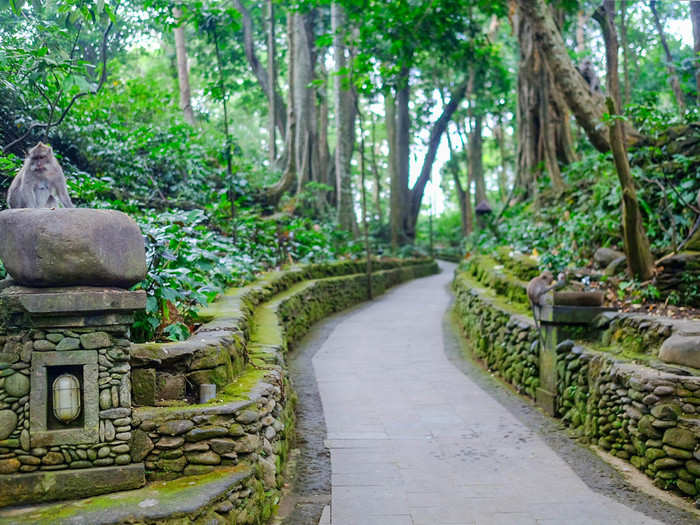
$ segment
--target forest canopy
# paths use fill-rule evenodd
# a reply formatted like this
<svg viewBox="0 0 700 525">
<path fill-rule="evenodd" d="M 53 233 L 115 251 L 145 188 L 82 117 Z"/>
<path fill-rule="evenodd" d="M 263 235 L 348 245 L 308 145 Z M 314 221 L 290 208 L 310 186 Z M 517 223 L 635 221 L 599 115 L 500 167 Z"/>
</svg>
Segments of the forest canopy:
<svg viewBox="0 0 700 525">
<path fill-rule="evenodd" d="M 0 0 L 0 192 L 5 193 L 29 149 L 40 141 L 50 143 L 65 171 L 71 196 L 77 206 L 122 210 L 136 218 L 147 241 L 148 277 L 140 286 L 149 293 L 148 308 L 135 327 L 137 339 L 185 338 L 197 323 L 196 310 L 229 286 L 244 284 L 261 271 L 283 264 L 382 255 L 429 253 L 460 260 L 467 254 L 507 250 L 536 256 L 541 269 L 589 268 L 598 247 L 616 248 L 626 255 L 627 265 L 611 282 L 635 299 L 697 305 L 700 294 L 698 274 L 685 275 L 683 291 L 666 290 L 654 279 L 663 272 L 662 258 L 687 249 L 700 208 L 700 137 L 698 81 L 700 77 L 700 2 L 662 2 L 643 0 L 499 0 L 293 1 L 209 0 L 182 2 L 163 0 Z"/>
</svg>

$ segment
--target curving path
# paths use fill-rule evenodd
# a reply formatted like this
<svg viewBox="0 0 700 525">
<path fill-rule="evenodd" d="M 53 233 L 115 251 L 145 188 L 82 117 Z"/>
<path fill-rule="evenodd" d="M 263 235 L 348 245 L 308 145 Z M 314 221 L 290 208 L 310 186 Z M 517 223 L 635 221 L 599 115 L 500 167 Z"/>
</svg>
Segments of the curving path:
<svg viewBox="0 0 700 525">
<path fill-rule="evenodd" d="M 403 284 L 372 303 L 342 316 L 332 332 L 320 346 L 312 361 L 327 425 L 327 445 L 331 452 L 332 488 L 330 508 L 325 509 L 320 522 L 335 525 L 547 524 L 649 524 L 660 522 L 591 489 L 536 431 L 532 430 L 446 357 L 443 320 L 451 300 L 448 288 L 454 266 L 442 263 L 443 273 Z"/>
</svg>

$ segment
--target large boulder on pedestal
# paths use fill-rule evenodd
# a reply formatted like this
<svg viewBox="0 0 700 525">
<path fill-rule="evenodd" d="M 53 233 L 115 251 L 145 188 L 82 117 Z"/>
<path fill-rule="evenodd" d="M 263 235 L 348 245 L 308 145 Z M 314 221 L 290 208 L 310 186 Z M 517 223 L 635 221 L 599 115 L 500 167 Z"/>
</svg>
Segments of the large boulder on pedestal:
<svg viewBox="0 0 700 525">
<path fill-rule="evenodd" d="M 127 288 L 145 278 L 146 269 L 144 239 L 136 223 L 127 215 L 118 211 L 74 208 L 70 209 L 11 209 L 0 212 L 0 257 L 7 271 L 18 284 L 35 287 L 84 285 L 95 286 L 114 286 Z"/>
</svg>

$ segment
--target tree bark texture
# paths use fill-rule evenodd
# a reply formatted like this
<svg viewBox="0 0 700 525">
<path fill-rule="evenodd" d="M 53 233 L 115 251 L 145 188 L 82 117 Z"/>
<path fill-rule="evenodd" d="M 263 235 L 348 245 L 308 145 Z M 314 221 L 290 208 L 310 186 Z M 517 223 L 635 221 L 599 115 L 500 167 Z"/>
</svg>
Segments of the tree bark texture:
<svg viewBox="0 0 700 525">
<path fill-rule="evenodd" d="M 700 104 L 700 0 L 691 0 L 690 4 L 691 16 L 694 39 L 694 47 L 695 55 L 694 59 L 695 69 L 696 89 L 698 104 Z"/>
<path fill-rule="evenodd" d="M 180 99 L 180 105 L 186 122 L 191 125 L 195 125 L 195 119 L 191 99 L 191 92 L 189 78 L 188 56 L 187 56 L 185 36 L 185 28 L 183 22 L 174 28 L 174 34 L 177 62 L 178 79 Z M 173 16 L 176 20 L 180 21 L 183 15 L 181 8 L 174 7 L 172 10 Z"/>
<path fill-rule="evenodd" d="M 427 151 L 424 158 L 420 174 L 415 184 L 409 194 L 409 206 L 408 227 L 405 231 L 406 236 L 411 240 L 415 239 L 417 221 L 426 184 L 431 178 L 432 169 L 441 139 L 454 113 L 457 109 L 465 96 L 468 83 L 464 82 L 453 91 L 450 101 L 444 107 L 442 113 L 431 128 Z"/>
<path fill-rule="evenodd" d="M 265 189 L 264 194 L 265 199 L 269 205 L 276 206 L 284 193 L 290 191 L 294 190 L 297 177 L 296 156 L 296 116 L 294 108 L 295 47 L 294 34 L 294 15 L 288 12 L 287 19 L 288 63 L 288 96 L 286 121 L 287 127 L 285 135 L 285 141 L 286 163 L 282 177 L 277 183 Z"/>
<path fill-rule="evenodd" d="M 380 169 L 377 159 L 376 121 L 375 115 L 372 111 L 370 114 L 371 124 L 370 139 L 371 137 L 371 159 L 370 159 L 374 181 L 374 199 L 375 217 L 380 228 L 383 227 L 384 219 L 383 214 L 381 194 L 383 184 L 382 181 L 382 172 Z"/>
<path fill-rule="evenodd" d="M 548 172 L 554 188 L 559 192 L 564 186 L 558 163 L 567 164 L 575 160 L 570 122 L 570 112 L 564 96 L 556 82 L 529 19 L 516 7 L 514 11 L 513 26 L 519 42 L 520 54 L 518 77 L 518 97 L 517 118 L 518 140 L 516 185 L 524 190 L 523 198 L 531 198 L 536 196 L 538 175 L 544 168 Z M 573 71 L 580 77 L 578 71 Z"/>
<path fill-rule="evenodd" d="M 314 77 L 314 57 L 313 12 L 303 13 L 297 13 L 293 15 L 294 21 L 295 63 L 294 78 L 294 100 L 296 119 L 296 164 L 298 172 L 297 183 L 297 192 L 301 190 L 308 181 L 325 182 L 319 179 L 320 171 L 320 161 L 318 144 L 317 121 L 316 94 L 315 88 L 312 84 Z"/>
<path fill-rule="evenodd" d="M 673 62 L 673 58 L 670 51 L 662 25 L 659 14 L 656 8 L 657 0 L 651 0 L 649 5 L 653 15 L 655 27 L 656 29 L 666 57 L 668 74 L 669 74 L 669 82 L 678 106 L 682 114 L 685 112 L 685 105 L 679 79 Z"/>
<path fill-rule="evenodd" d="M 344 33 L 347 22 L 347 18 L 344 8 L 335 2 L 331 6 L 331 21 L 333 36 L 333 48 L 336 70 L 334 78 L 334 102 L 336 129 L 335 167 L 337 196 L 337 217 L 340 227 L 347 231 L 352 231 L 354 220 L 351 167 L 350 165 L 355 137 L 355 102 L 348 76 L 342 73 L 347 67 L 347 52 Z"/>
<path fill-rule="evenodd" d="M 268 20 L 267 27 L 267 70 L 268 84 L 273 94 L 271 98 L 268 94 L 268 132 L 269 152 L 270 167 L 274 164 L 277 158 L 276 143 L 276 129 L 277 111 L 282 109 L 282 107 L 278 108 L 275 100 L 277 92 L 276 85 L 277 72 L 276 63 L 275 22 L 275 13 L 273 0 L 268 0 L 267 5 L 267 16 Z"/>
<path fill-rule="evenodd" d="M 408 235 L 410 210 L 409 199 L 409 169 L 410 147 L 410 118 L 409 103 L 410 99 L 409 70 L 405 67 L 401 74 L 400 84 L 397 88 L 397 127 L 396 131 L 397 155 L 397 165 L 399 188 L 399 230 L 399 243 L 403 244 L 413 239 Z"/>
<path fill-rule="evenodd" d="M 468 229 L 469 221 L 467 214 L 467 205 L 470 200 L 471 196 L 467 194 L 461 182 L 460 177 L 459 162 L 454 150 L 454 149 L 448 130 L 446 134 L 450 156 L 449 167 L 453 177 L 457 194 L 457 198 L 460 210 L 460 221 L 462 233 L 462 236 L 465 237 L 471 233 Z M 470 189 L 468 185 L 467 187 L 468 191 Z"/>
<path fill-rule="evenodd" d="M 477 114 L 472 117 L 470 125 L 470 130 L 468 142 L 469 146 L 469 157 L 470 169 L 475 185 L 475 206 L 487 199 L 483 165 L 483 148 L 482 121 L 483 117 L 479 114 Z"/>
<path fill-rule="evenodd" d="M 497 141 L 499 149 L 499 154 L 501 162 L 501 168 L 498 174 L 498 178 L 499 200 L 504 201 L 506 198 L 508 193 L 507 184 L 507 171 L 506 140 L 505 128 L 503 122 L 502 116 L 499 115 L 498 120 L 498 124 L 494 131 L 494 136 Z"/>
<path fill-rule="evenodd" d="M 467 174 L 467 182 L 464 188 L 464 198 L 463 207 L 464 205 L 463 218 L 464 222 L 463 227 L 466 236 L 474 232 L 474 214 L 472 202 L 472 191 L 474 183 L 469 160 L 467 133 L 458 122 L 456 126 L 461 145 L 466 158 L 465 167 Z"/>
<path fill-rule="evenodd" d="M 604 111 L 602 96 L 591 92 L 587 83 L 574 66 L 569 56 L 564 40 L 545 0 L 518 0 L 517 4 L 526 22 L 530 24 L 533 35 L 533 39 L 537 44 L 552 73 L 554 80 L 578 122 L 583 128 L 594 147 L 602 152 L 610 151 L 609 133 L 606 127 L 602 124 L 602 118 Z"/>
<path fill-rule="evenodd" d="M 390 218 L 391 240 L 392 250 L 397 251 L 399 244 L 401 222 L 401 189 L 398 172 L 398 153 L 396 131 L 396 102 L 390 90 L 389 88 L 384 95 L 385 117 L 385 125 L 387 133 L 389 174 L 390 176 Z"/>
<path fill-rule="evenodd" d="M 612 152 L 622 191 L 622 221 L 624 244 L 628 267 L 633 276 L 644 281 L 650 279 L 653 274 L 653 260 L 648 239 L 643 226 L 641 212 L 639 205 L 626 151 L 623 127 L 620 120 L 616 119 L 612 124 L 610 133 Z M 607 70 L 607 85 L 609 96 L 607 100 L 607 107 L 610 115 L 619 115 L 620 109 L 620 92 L 618 66 L 618 53 L 619 49 L 615 21 L 615 0 L 605 0 L 603 6 L 597 10 L 594 16 L 601 25 L 605 42 Z"/>
<path fill-rule="evenodd" d="M 318 121 L 317 125 L 318 135 L 319 167 L 318 180 L 331 188 L 327 195 L 327 202 L 335 204 L 336 183 L 335 168 L 331 169 L 331 156 L 329 148 L 328 134 L 329 126 L 329 76 L 324 64 L 320 61 L 319 66 L 319 71 L 323 81 L 317 91 L 318 107 Z"/>
<path fill-rule="evenodd" d="M 268 78 L 268 73 L 259 60 L 255 50 L 253 24 L 252 16 L 241 0 L 232 0 L 237 11 L 241 14 L 245 52 L 247 61 L 261 88 L 268 98 L 273 100 L 276 107 L 275 111 L 276 125 L 281 136 L 285 139 L 286 127 L 286 112 L 285 104 L 279 92 L 270 85 Z"/>
</svg>

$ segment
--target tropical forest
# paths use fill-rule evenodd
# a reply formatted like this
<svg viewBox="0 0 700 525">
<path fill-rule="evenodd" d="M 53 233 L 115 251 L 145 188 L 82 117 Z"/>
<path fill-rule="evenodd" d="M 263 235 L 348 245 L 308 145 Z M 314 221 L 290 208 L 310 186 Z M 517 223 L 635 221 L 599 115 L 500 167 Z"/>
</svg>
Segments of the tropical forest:
<svg viewBox="0 0 700 525">
<path fill-rule="evenodd" d="M 0 0 L 0 280 L 0 493 L 0 523 L 210 523 L 345 524 L 536 523 L 603 523 L 693 523 L 700 503 L 700 0 Z M 342 469 L 345 442 L 374 446 L 398 430 L 433 444 L 452 416 L 404 412 L 397 399 L 413 401 L 410 409 L 453 405 L 434 398 L 452 383 L 435 381 L 418 350 L 448 341 L 443 323 L 452 323 L 473 373 L 498 377 L 506 391 L 526 398 L 559 421 L 576 443 L 598 449 L 611 473 L 617 460 L 640 476 L 602 491 L 624 494 L 645 484 L 676 499 L 672 511 L 582 496 L 580 510 L 546 515 L 503 476 L 509 466 L 548 484 L 559 477 L 506 458 L 517 446 L 475 453 L 493 463 L 479 475 L 492 480 L 504 496 L 449 517 L 472 497 L 420 507 L 409 494 L 390 500 L 381 489 L 354 494 L 355 478 Z M 331 344 L 346 325 L 333 317 L 313 359 L 300 341 L 314 322 L 361 302 L 344 317 L 360 320 L 330 360 Z M 31 505 L 103 494 L 128 489 L 122 506 L 76 504 L 64 517 Z M 432 472 L 428 460 L 403 472 L 435 475 L 435 493 L 456 495 L 467 481 Z M 576 476 L 550 489 L 563 499 L 595 482 L 574 465 Z M 457 452 L 445 444 L 429 457 L 470 458 L 469 445 Z M 475 447 L 521 431 L 514 420 Z M 70 386 L 79 393 L 63 412 L 60 391 Z M 375 453 L 409 455 L 401 440 Z M 527 415 L 530 428 L 548 428 L 543 415 Z M 479 423 L 486 421 L 486 401 L 473 400 Z M 47 475 L 75 475 L 47 489 Z M 2 509 L 20 503 L 30 509 L 15 515 Z M 357 376 L 378 383 L 347 386 Z M 404 496 L 408 510 L 390 510 Z M 393 385 L 400 377 L 419 389 Z M 121 469 L 102 480 L 100 469 Z M 364 462 L 364 449 L 347 467 Z M 189 490 L 209 494 L 206 504 Z"/>
</svg>

